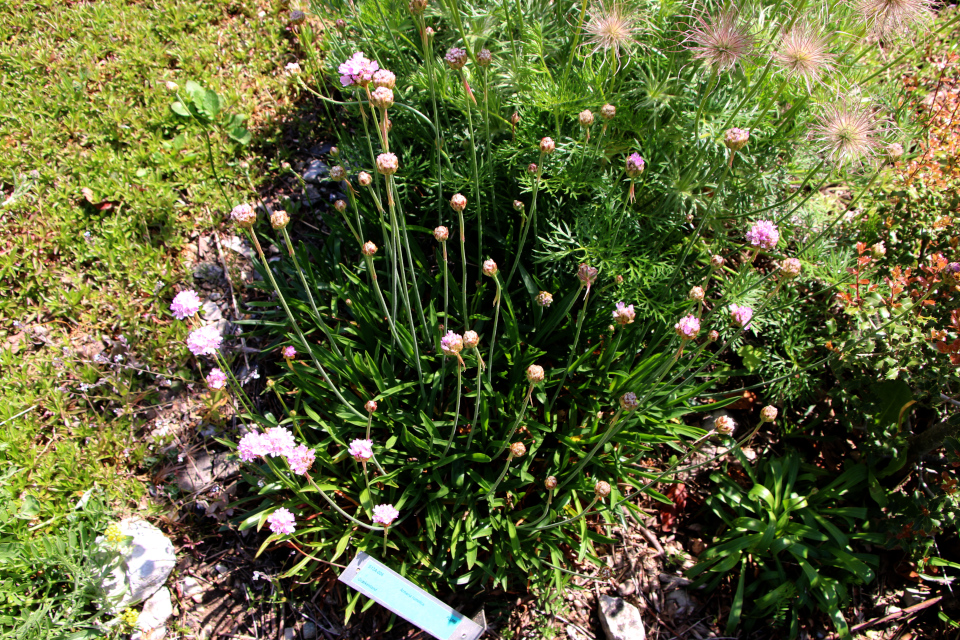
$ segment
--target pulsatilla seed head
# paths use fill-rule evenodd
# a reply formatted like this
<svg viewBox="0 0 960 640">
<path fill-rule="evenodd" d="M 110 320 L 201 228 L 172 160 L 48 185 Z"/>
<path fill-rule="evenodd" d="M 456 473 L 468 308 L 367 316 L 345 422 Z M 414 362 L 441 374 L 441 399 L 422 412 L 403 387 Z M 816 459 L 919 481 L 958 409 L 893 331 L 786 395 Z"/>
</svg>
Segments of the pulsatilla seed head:
<svg viewBox="0 0 960 640">
<path fill-rule="evenodd" d="M 526 453 L 526 449 L 525 445 L 521 442 L 515 442 L 510 445 L 510 449 L 512 457 L 523 457 Z"/>
<path fill-rule="evenodd" d="M 338 212 L 343 213 L 347 208 L 347 203 L 343 200 L 339 199 L 334 202 L 334 207 Z"/>
<path fill-rule="evenodd" d="M 329 176 L 332 180 L 337 181 L 341 181 L 345 179 L 346 175 L 346 171 L 344 167 L 340 165 L 335 165 L 330 168 L 329 172 Z"/>
<path fill-rule="evenodd" d="M 611 491 L 611 486 L 605 481 L 598 481 L 595 486 L 595 494 L 599 499 L 603 499 L 610 495 Z"/>
<path fill-rule="evenodd" d="M 466 208 L 467 204 L 467 199 L 462 194 L 458 193 L 453 195 L 450 201 L 450 204 L 453 209 L 458 212 L 462 212 Z"/>
<path fill-rule="evenodd" d="M 449 49 L 445 56 L 445 60 L 450 67 L 455 70 L 461 70 L 466 63 L 468 58 L 467 53 L 464 49 L 455 47 Z"/>
<path fill-rule="evenodd" d="M 544 381 L 545 375 L 544 370 L 540 365 L 532 364 L 527 368 L 526 375 L 528 381 L 533 384 L 537 384 Z"/>
<path fill-rule="evenodd" d="M 284 210 L 277 210 L 270 216 L 271 225 L 274 229 L 279 230 L 285 228 L 288 224 L 290 220 L 289 216 Z"/>
<path fill-rule="evenodd" d="M 551 137 L 545 137 L 541 139 L 539 146 L 541 152 L 546 154 L 550 154 L 554 152 L 555 148 L 555 143 Z"/>
<path fill-rule="evenodd" d="M 768 405 L 763 408 L 760 413 L 760 417 L 761 421 L 765 423 L 769 422 L 771 423 L 775 421 L 778 415 L 778 409 L 772 405 Z"/>
<path fill-rule="evenodd" d="M 368 413 L 373 413 L 377 411 L 378 405 L 376 401 L 370 400 L 365 403 L 365 408 Z"/>
<path fill-rule="evenodd" d="M 594 114 L 589 110 L 584 110 L 578 115 L 579 122 L 582 127 L 587 127 L 591 126 L 594 122 Z"/>
<path fill-rule="evenodd" d="M 625 411 L 631 411 L 635 410 L 638 406 L 638 400 L 636 394 L 632 392 L 626 392 L 620 399 L 620 404 L 621 408 Z"/>
<path fill-rule="evenodd" d="M 601 107 L 600 113 L 602 117 L 606 120 L 611 120 L 615 117 L 616 113 L 616 107 L 611 104 L 606 104 Z"/>
<path fill-rule="evenodd" d="M 361 171 L 358 176 L 358 181 L 360 185 L 364 187 L 368 187 L 372 182 L 372 175 L 364 171 Z"/>
<path fill-rule="evenodd" d="M 383 153 L 378 156 L 376 161 L 378 170 L 382 175 L 392 175 L 396 173 L 399 167 L 398 157 L 392 153 Z"/>
<path fill-rule="evenodd" d="M 555 476 L 548 476 L 544 483 L 547 490 L 554 490 L 558 486 L 558 482 Z"/>
<path fill-rule="evenodd" d="M 372 242 L 369 241 L 363 244 L 362 253 L 366 256 L 371 256 L 375 255 L 378 249 L 376 245 Z"/>
<path fill-rule="evenodd" d="M 479 336 L 476 331 L 468 330 L 463 334 L 463 340 L 465 348 L 476 348 L 479 343 Z"/>
<path fill-rule="evenodd" d="M 439 226 L 434 229 L 433 235 L 438 242 L 444 242 L 448 239 L 449 235 L 449 230 L 444 226 Z"/>
<path fill-rule="evenodd" d="M 485 67 L 491 64 L 492 60 L 492 53 L 486 48 L 482 49 L 476 54 L 477 62 L 480 66 Z"/>
<path fill-rule="evenodd" d="M 734 152 L 741 150 L 748 143 L 750 136 L 749 131 L 747 130 L 736 128 L 732 128 L 725 131 L 724 142 L 725 146 Z"/>
<path fill-rule="evenodd" d="M 498 267 L 496 263 L 491 259 L 487 259 L 482 265 L 482 272 L 486 275 L 490 277 L 495 276 L 498 272 Z"/>
</svg>

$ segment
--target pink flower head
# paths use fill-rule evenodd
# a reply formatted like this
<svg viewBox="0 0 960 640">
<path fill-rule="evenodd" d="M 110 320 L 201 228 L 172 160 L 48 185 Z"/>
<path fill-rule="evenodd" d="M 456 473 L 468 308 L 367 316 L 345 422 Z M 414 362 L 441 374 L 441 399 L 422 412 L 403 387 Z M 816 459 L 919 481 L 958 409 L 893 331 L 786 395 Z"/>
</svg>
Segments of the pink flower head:
<svg viewBox="0 0 960 640">
<path fill-rule="evenodd" d="M 634 153 L 626 158 L 625 169 L 629 178 L 637 178 L 644 170 L 645 166 L 645 162 L 639 153 Z"/>
<path fill-rule="evenodd" d="M 253 431 L 244 435 L 240 440 L 238 444 L 238 453 L 242 461 L 248 462 L 252 461 L 266 453 L 263 440 L 263 434 Z"/>
<path fill-rule="evenodd" d="M 696 337 L 700 330 L 700 320 L 695 316 L 691 314 L 680 319 L 675 325 L 675 330 L 682 340 L 690 340 Z"/>
<path fill-rule="evenodd" d="M 441 349 L 445 355 L 452 356 L 457 356 L 463 348 L 463 340 L 462 336 L 449 330 L 446 335 L 441 340 Z"/>
<path fill-rule="evenodd" d="M 293 434 L 286 427 L 270 427 L 262 436 L 262 441 L 265 454 L 273 456 L 289 456 L 295 448 L 296 444 Z"/>
<path fill-rule="evenodd" d="M 274 511 L 267 519 L 271 531 L 275 534 L 289 535 L 295 532 L 295 517 L 288 509 L 281 507 Z"/>
<path fill-rule="evenodd" d="M 730 306 L 730 311 L 731 317 L 734 323 L 744 328 L 748 327 L 753 315 L 753 311 L 751 307 L 745 306 L 739 306 L 734 304 Z"/>
<path fill-rule="evenodd" d="M 393 505 L 387 504 L 383 504 L 373 507 L 373 522 L 387 527 L 399 516 L 399 512 Z"/>
<path fill-rule="evenodd" d="M 350 58 L 339 66 L 340 79 L 342 86 L 347 87 L 353 85 L 367 86 L 372 80 L 375 72 L 379 70 L 378 62 L 369 60 L 361 52 L 357 52 Z"/>
<path fill-rule="evenodd" d="M 633 323 L 635 319 L 635 313 L 633 305 L 626 305 L 622 302 L 618 302 L 616 308 L 613 312 L 613 318 L 614 322 L 622 326 Z"/>
<path fill-rule="evenodd" d="M 299 445 L 287 453 L 287 462 L 291 470 L 296 474 L 301 475 L 305 475 L 315 460 L 316 457 L 315 452 L 304 445 Z"/>
<path fill-rule="evenodd" d="M 288 346 L 283 348 L 282 352 L 283 358 L 291 359 L 295 357 L 297 352 L 293 346 Z"/>
<path fill-rule="evenodd" d="M 191 289 L 187 289 L 178 293 L 174 298 L 170 306 L 170 310 L 177 319 L 180 320 L 190 317 L 197 313 L 201 306 L 201 302 L 195 291 Z"/>
<path fill-rule="evenodd" d="M 193 354 L 197 356 L 214 354 L 219 348 L 222 342 L 222 337 L 219 330 L 216 325 L 208 325 L 195 330 L 188 335 L 186 342 L 188 348 Z"/>
<path fill-rule="evenodd" d="M 363 461 L 371 459 L 373 456 L 372 441 L 364 439 L 354 439 L 351 443 L 347 452 L 358 461 Z"/>
<path fill-rule="evenodd" d="M 780 234 L 777 227 L 772 221 L 761 220 L 756 222 L 746 234 L 746 239 L 752 246 L 768 250 L 774 248 L 777 244 L 779 240 Z"/>
<path fill-rule="evenodd" d="M 206 376 L 205 380 L 207 385 L 210 389 L 217 390 L 221 389 L 226 385 L 227 377 L 225 373 L 220 368 L 213 368 L 210 373 Z"/>
</svg>

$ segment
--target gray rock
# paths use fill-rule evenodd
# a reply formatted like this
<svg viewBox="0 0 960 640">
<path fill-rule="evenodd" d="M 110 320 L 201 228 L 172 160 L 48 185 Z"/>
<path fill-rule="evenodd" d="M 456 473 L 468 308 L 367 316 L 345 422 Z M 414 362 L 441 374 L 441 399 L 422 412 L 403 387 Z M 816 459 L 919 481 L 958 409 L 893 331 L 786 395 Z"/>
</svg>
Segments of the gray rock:
<svg viewBox="0 0 960 640">
<path fill-rule="evenodd" d="M 308 184 L 305 189 L 303 198 L 307 205 L 312 205 L 322 200 L 322 196 L 316 187 Z"/>
<path fill-rule="evenodd" d="M 206 321 L 211 322 L 216 322 L 222 318 L 222 313 L 218 306 L 212 299 L 204 301 L 201 308 Z"/>
<path fill-rule="evenodd" d="M 239 471 L 239 462 L 229 460 L 227 453 L 220 453 L 212 456 L 205 452 L 201 452 L 197 457 L 186 461 L 185 468 L 177 473 L 177 484 L 182 491 L 189 493 L 199 491 L 211 485 L 217 480 L 225 478 Z"/>
<path fill-rule="evenodd" d="M 181 592 L 184 597 L 188 597 L 199 603 L 203 598 L 203 588 L 197 579 L 191 576 L 185 576 L 181 582 Z"/>
<path fill-rule="evenodd" d="M 204 262 L 199 264 L 194 268 L 193 277 L 198 280 L 214 282 L 219 281 L 223 275 L 223 269 L 218 265 L 212 262 Z"/>
<path fill-rule="evenodd" d="M 303 624 L 301 631 L 301 635 L 304 640 L 311 640 L 316 637 L 317 633 L 317 627 L 312 621 L 308 621 Z"/>
<path fill-rule="evenodd" d="M 172 571 L 176 563 L 175 551 L 171 541 L 155 526 L 139 518 L 129 518 L 118 523 L 121 533 L 133 539 L 121 545 L 119 562 L 113 562 L 117 554 L 102 536 L 97 539 L 99 548 L 95 556 L 105 565 L 113 563 L 100 582 L 106 605 L 116 612 L 148 598 L 158 591 Z"/>
<path fill-rule="evenodd" d="M 153 632 L 164 626 L 166 622 L 173 614 L 173 609 L 170 591 L 164 587 L 159 590 L 145 602 L 138 618 L 137 625 L 138 631 L 146 635 L 142 632 Z M 132 635 L 131 640 L 137 640 L 138 633 Z M 149 638 L 157 638 L 156 633 L 151 633 Z"/>
<path fill-rule="evenodd" d="M 310 162 L 307 167 L 302 176 L 305 182 L 319 182 L 321 175 L 326 175 L 328 171 L 327 165 L 323 161 L 315 159 Z"/>
<path fill-rule="evenodd" d="M 608 640 L 645 640 L 646 636 L 644 627 L 639 610 L 633 605 L 626 602 L 621 598 L 617 598 L 601 595 L 599 601 L 600 622 Z"/>
</svg>

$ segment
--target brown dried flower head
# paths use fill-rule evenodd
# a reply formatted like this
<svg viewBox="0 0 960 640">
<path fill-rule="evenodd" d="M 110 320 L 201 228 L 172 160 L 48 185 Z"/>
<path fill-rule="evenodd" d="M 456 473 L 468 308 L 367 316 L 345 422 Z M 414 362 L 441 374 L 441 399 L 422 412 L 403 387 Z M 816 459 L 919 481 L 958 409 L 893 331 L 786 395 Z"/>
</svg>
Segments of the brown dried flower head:
<svg viewBox="0 0 960 640">
<path fill-rule="evenodd" d="M 602 481 L 598 481 L 595 486 L 595 494 L 597 498 L 602 499 L 610 495 L 611 488 L 608 482 Z"/>
<path fill-rule="evenodd" d="M 709 19 L 701 17 L 697 18 L 698 24 L 686 33 L 686 41 L 693 44 L 694 58 L 706 60 L 717 72 L 731 69 L 741 62 L 752 50 L 755 40 L 745 25 L 742 24 L 735 9 L 729 9 Z"/>
<path fill-rule="evenodd" d="M 523 457 L 526 453 L 526 449 L 525 445 L 521 442 L 515 442 L 510 445 L 510 450 L 512 457 Z"/>
</svg>

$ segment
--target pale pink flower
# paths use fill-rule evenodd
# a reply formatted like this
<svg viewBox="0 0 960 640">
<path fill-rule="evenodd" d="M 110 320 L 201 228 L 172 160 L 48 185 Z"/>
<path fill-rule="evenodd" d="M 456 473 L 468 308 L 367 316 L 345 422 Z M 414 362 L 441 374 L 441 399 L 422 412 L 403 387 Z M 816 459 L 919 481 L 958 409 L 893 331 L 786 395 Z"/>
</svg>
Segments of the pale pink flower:
<svg viewBox="0 0 960 640">
<path fill-rule="evenodd" d="M 730 311 L 731 317 L 734 323 L 744 328 L 748 327 L 753 315 L 753 311 L 751 307 L 747 306 L 739 306 L 735 304 L 730 306 Z"/>
<path fill-rule="evenodd" d="M 222 337 L 216 325 L 207 325 L 191 332 L 188 336 L 186 342 L 188 348 L 193 354 L 197 356 L 214 354 L 219 348 L 222 342 Z"/>
<path fill-rule="evenodd" d="M 294 533 L 295 529 L 295 517 L 288 509 L 281 507 L 276 510 L 267 518 L 267 522 L 271 531 L 275 534 L 289 535 Z"/>
<path fill-rule="evenodd" d="M 382 504 L 374 507 L 373 510 L 373 522 L 380 524 L 386 527 L 390 525 L 399 515 L 399 511 L 391 504 Z"/>
<path fill-rule="evenodd" d="M 290 359 L 295 357 L 297 352 L 293 346 L 287 346 L 282 349 L 282 354 L 284 358 Z"/>
<path fill-rule="evenodd" d="M 776 224 L 770 221 L 764 220 L 758 220 L 746 234 L 746 239 L 752 246 L 768 250 L 775 248 L 779 240 L 780 234 Z"/>
<path fill-rule="evenodd" d="M 614 322 L 622 326 L 633 323 L 635 319 L 635 313 L 633 305 L 626 305 L 622 302 L 618 302 L 616 308 L 613 312 L 613 318 Z"/>
<path fill-rule="evenodd" d="M 296 443 L 294 436 L 286 427 L 270 427 L 262 436 L 262 441 L 266 454 L 273 456 L 287 456 L 294 450 Z"/>
<path fill-rule="evenodd" d="M 243 436 L 238 443 L 238 453 L 242 461 L 248 462 L 252 461 L 266 453 L 263 440 L 263 434 L 255 431 L 251 431 Z"/>
<path fill-rule="evenodd" d="M 339 66 L 340 79 L 342 86 L 346 87 L 354 85 L 366 86 L 372 81 L 375 73 L 379 70 L 378 62 L 369 60 L 361 52 L 357 52 L 350 58 Z"/>
<path fill-rule="evenodd" d="M 200 300 L 195 291 L 191 289 L 187 289 L 178 293 L 174 298 L 170 306 L 170 310 L 179 321 L 195 315 L 202 305 Z"/>
<path fill-rule="evenodd" d="M 450 356 L 457 356 L 463 348 L 463 341 L 462 336 L 449 330 L 448 332 L 441 340 L 441 349 L 444 354 Z"/>
<path fill-rule="evenodd" d="M 691 314 L 680 319 L 675 325 L 675 330 L 682 340 L 690 340 L 696 337 L 700 330 L 700 320 L 695 316 Z"/>
<path fill-rule="evenodd" d="M 372 440 L 362 439 L 356 439 L 351 442 L 347 452 L 358 461 L 364 461 L 373 458 Z"/>
<path fill-rule="evenodd" d="M 227 384 L 227 376 L 220 368 L 213 368 L 205 379 L 207 385 L 210 389 L 217 390 L 221 389 Z"/>
<path fill-rule="evenodd" d="M 296 474 L 301 475 L 305 475 L 315 460 L 316 457 L 315 452 L 304 445 L 299 445 L 291 450 L 287 455 L 287 462 L 292 471 Z"/>
<path fill-rule="evenodd" d="M 639 153 L 634 153 L 627 157 L 625 164 L 625 171 L 629 178 L 637 178 L 644 170 L 645 166 L 645 162 Z"/>
</svg>

